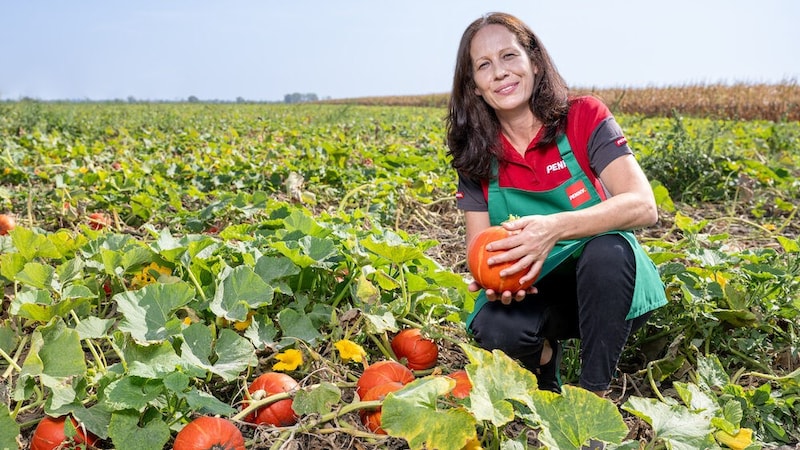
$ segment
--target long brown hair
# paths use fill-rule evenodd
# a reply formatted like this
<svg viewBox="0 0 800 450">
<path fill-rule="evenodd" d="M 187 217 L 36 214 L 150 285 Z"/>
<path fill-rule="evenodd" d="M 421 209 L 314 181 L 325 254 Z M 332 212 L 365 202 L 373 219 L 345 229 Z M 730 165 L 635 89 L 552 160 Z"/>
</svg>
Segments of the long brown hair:
<svg viewBox="0 0 800 450">
<path fill-rule="evenodd" d="M 502 151 L 499 145 L 499 122 L 493 109 L 479 96 L 474 91 L 476 87 L 470 51 L 472 40 L 477 32 L 485 26 L 493 24 L 503 25 L 516 36 L 519 43 L 527 53 L 533 65 L 538 69 L 530 102 L 531 111 L 542 122 L 545 129 L 539 145 L 552 143 L 563 128 L 569 107 L 568 88 L 539 39 L 527 25 L 514 16 L 504 13 L 490 13 L 476 20 L 465 29 L 458 50 L 452 90 L 449 102 L 449 114 L 447 118 L 447 134 L 448 154 L 452 156 L 451 166 L 463 175 L 476 179 L 490 178 L 492 159 L 502 160 Z"/>
</svg>

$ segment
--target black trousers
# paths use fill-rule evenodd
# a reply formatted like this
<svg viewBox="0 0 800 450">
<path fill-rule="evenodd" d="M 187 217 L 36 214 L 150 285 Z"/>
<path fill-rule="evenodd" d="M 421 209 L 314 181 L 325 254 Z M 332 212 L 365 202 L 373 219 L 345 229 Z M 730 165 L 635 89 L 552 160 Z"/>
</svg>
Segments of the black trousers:
<svg viewBox="0 0 800 450">
<path fill-rule="evenodd" d="M 471 322 L 471 330 L 478 345 L 487 350 L 499 349 L 519 361 L 523 367 L 533 370 L 540 366 L 540 357 L 545 340 L 553 341 L 574 338 L 580 338 L 581 371 L 579 385 L 588 391 L 608 390 L 621 354 L 629 335 L 645 323 L 649 314 L 630 320 L 625 319 L 632 303 L 636 271 L 635 257 L 627 241 L 619 235 L 611 234 L 591 238 L 578 258 L 570 258 L 552 272 L 536 283 L 539 293 L 527 296 L 523 301 L 505 305 L 498 301 L 486 303 Z"/>
</svg>

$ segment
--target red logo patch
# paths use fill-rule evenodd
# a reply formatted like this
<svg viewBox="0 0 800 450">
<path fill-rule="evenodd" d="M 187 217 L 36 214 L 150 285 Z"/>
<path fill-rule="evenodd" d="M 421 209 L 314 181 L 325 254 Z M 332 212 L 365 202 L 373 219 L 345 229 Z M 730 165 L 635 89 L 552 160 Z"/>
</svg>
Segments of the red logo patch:
<svg viewBox="0 0 800 450">
<path fill-rule="evenodd" d="M 582 204 L 590 200 L 591 196 L 587 188 L 582 180 L 578 180 L 578 181 L 567 187 L 566 190 L 569 200 L 573 208 L 576 208 Z"/>
<path fill-rule="evenodd" d="M 628 143 L 626 137 L 623 136 L 616 140 L 615 143 L 617 147 L 620 147 Z"/>
<path fill-rule="evenodd" d="M 464 197 L 464 193 L 459 191 L 458 193 L 457 191 L 455 195 L 456 199 L 463 199 Z"/>
</svg>

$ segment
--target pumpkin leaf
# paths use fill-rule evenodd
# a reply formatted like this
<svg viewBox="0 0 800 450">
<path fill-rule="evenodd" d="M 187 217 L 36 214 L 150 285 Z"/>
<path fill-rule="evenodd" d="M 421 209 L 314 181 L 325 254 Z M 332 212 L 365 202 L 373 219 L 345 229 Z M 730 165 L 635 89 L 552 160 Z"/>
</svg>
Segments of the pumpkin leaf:
<svg viewBox="0 0 800 450">
<path fill-rule="evenodd" d="M 437 409 L 437 398 L 447 394 L 456 382 L 444 377 L 425 377 L 411 382 L 400 390 L 387 395 L 383 402 L 381 414 L 381 427 L 391 436 L 404 438 L 412 450 L 428 448 L 443 450 L 457 450 L 462 448 L 477 435 L 475 429 L 477 423 L 470 413 L 462 407 L 458 407 L 441 410 Z"/>
<path fill-rule="evenodd" d="M 5 449 L 11 449 L 20 447 L 17 441 L 17 438 L 20 433 L 20 427 L 11 416 L 8 407 L 4 403 L 0 405 L 0 448 Z"/>
<path fill-rule="evenodd" d="M 584 389 L 565 385 L 562 389 L 561 395 L 539 389 L 532 394 L 537 414 L 544 426 L 538 436 L 541 441 L 552 448 L 579 448 L 591 439 L 618 444 L 623 440 L 629 431 L 615 404 Z"/>
<path fill-rule="evenodd" d="M 341 401 L 341 391 L 335 384 L 324 382 L 315 388 L 310 390 L 298 390 L 295 395 L 292 405 L 292 409 L 300 416 L 310 414 L 325 414 L 331 412 L 333 406 Z"/>
<path fill-rule="evenodd" d="M 714 440 L 711 434 L 713 430 L 707 417 L 691 412 L 687 407 L 677 404 L 669 404 L 653 399 L 631 396 L 621 408 L 643 419 L 653 427 L 654 437 L 668 443 L 671 449 L 680 450 L 689 450 L 701 448 L 713 448 Z"/>
<path fill-rule="evenodd" d="M 203 324 L 197 323 L 189 326 L 183 332 L 184 341 L 181 346 L 181 358 L 186 366 L 192 367 L 210 371 L 228 381 L 232 381 L 238 378 L 241 372 L 245 370 L 250 366 L 256 366 L 258 362 L 255 354 L 255 350 L 249 341 L 230 329 L 222 329 L 216 341 L 213 340 L 210 329 Z"/>
<path fill-rule="evenodd" d="M 153 418 L 141 428 L 139 425 L 139 414 L 134 411 L 126 410 L 113 413 L 108 429 L 108 433 L 116 450 L 124 450 L 163 449 L 170 437 L 170 431 L 168 426 L 165 422 L 158 418 Z"/>
<path fill-rule="evenodd" d="M 120 330 L 129 332 L 139 343 L 146 344 L 161 342 L 171 336 L 179 333 L 181 328 L 181 320 L 175 316 L 175 311 L 190 302 L 194 297 L 194 287 L 184 282 L 167 284 L 152 284 L 135 291 L 127 291 L 117 294 L 113 297 L 124 316 L 119 325 Z"/>
<path fill-rule="evenodd" d="M 495 350 L 491 352 L 466 344 L 460 344 L 471 363 L 465 366 L 473 385 L 471 393 L 469 411 L 479 420 L 488 420 L 497 426 L 501 426 L 513 420 L 515 416 L 514 408 L 510 400 L 516 401 L 533 409 L 533 400 L 530 394 L 538 388 L 538 383 L 534 375 L 499 350 Z"/>
</svg>

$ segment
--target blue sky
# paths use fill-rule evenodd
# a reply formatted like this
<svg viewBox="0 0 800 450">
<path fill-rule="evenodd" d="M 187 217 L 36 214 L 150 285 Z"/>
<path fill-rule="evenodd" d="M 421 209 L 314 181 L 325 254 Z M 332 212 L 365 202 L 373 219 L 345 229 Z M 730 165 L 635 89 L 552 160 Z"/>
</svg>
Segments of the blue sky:
<svg viewBox="0 0 800 450">
<path fill-rule="evenodd" d="M 180 100 L 194 95 L 202 100 L 282 100 L 285 94 L 299 92 L 334 98 L 441 93 L 450 91 L 456 49 L 463 30 L 471 21 L 489 11 L 505 11 L 520 17 L 539 35 L 569 84 L 576 87 L 638 87 L 718 83 L 775 83 L 800 79 L 800 2 L 793 0 L 675 0 L 668 1 L 578 0 L 437 1 L 425 0 L 254 1 L 166 0 L 108 1 L 0 0 L 0 99 L 13 100 L 26 96 L 41 99 L 101 99 Z"/>
</svg>

